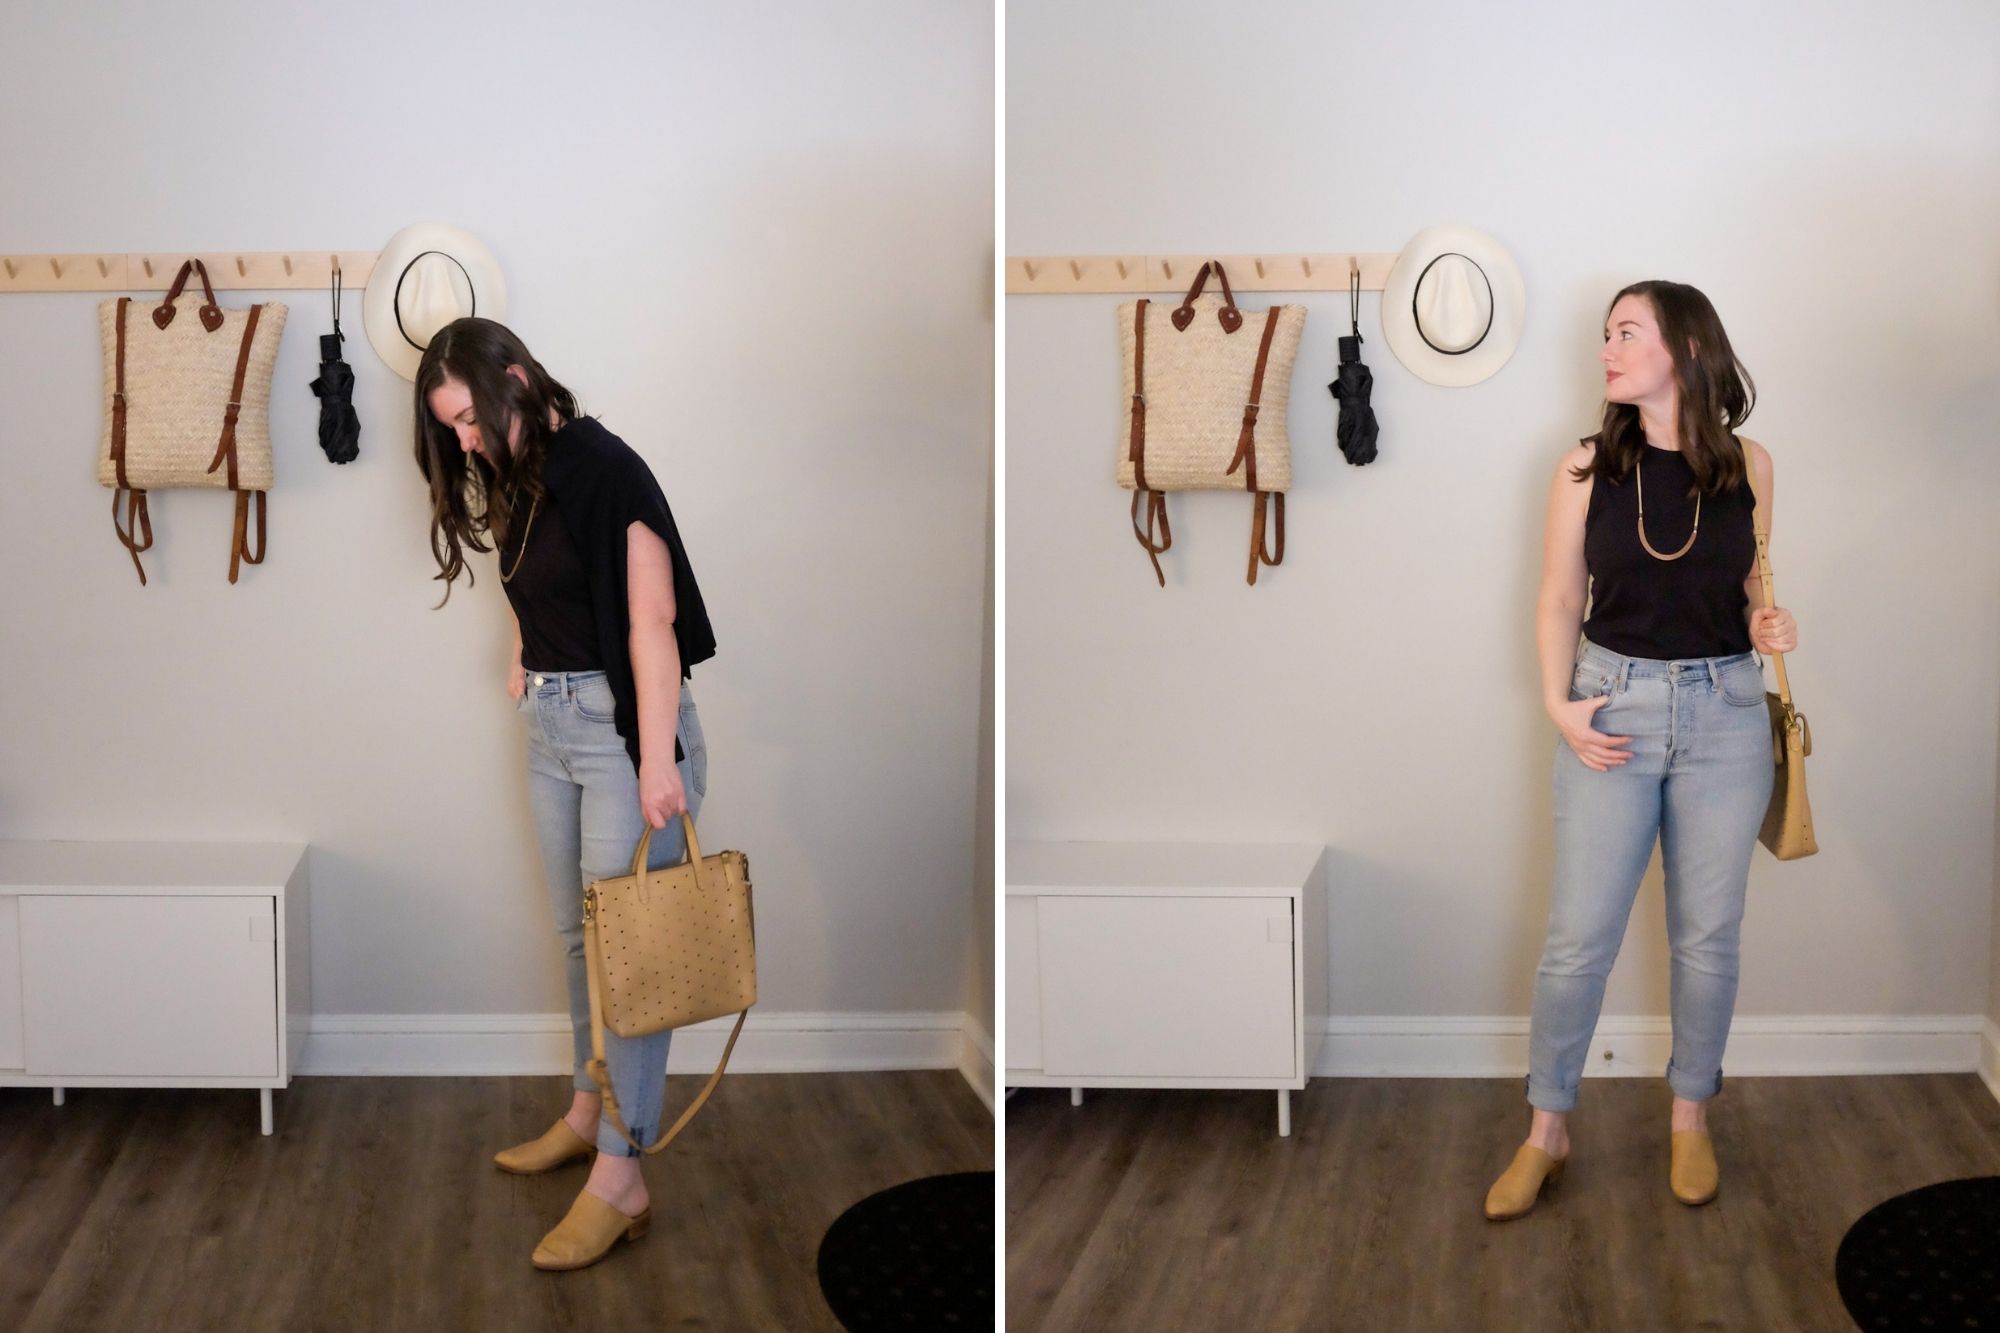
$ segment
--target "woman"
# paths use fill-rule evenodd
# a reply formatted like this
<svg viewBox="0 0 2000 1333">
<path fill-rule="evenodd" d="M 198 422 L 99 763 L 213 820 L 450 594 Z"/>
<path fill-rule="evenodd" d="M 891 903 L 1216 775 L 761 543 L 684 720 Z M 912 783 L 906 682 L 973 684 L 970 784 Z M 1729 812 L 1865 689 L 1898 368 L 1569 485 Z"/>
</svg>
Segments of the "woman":
<svg viewBox="0 0 2000 1333">
<path fill-rule="evenodd" d="M 449 323 L 430 342 L 416 374 L 417 462 L 432 491 L 432 545 L 448 589 L 465 565 L 461 548 L 494 549 L 517 625 L 506 688 L 527 731 L 531 803 L 559 936 L 565 944 L 574 1057 L 572 1106 L 543 1135 L 497 1153 L 495 1163 L 513 1173 L 542 1172 L 596 1151 L 590 1176 L 567 1214 L 533 1252 L 537 1268 L 578 1268 L 600 1259 L 620 1237 L 643 1236 L 651 1216 L 638 1154 L 613 1124 L 599 1121 L 600 1096 L 586 1069 L 592 1050 L 581 914 L 583 887 L 592 880 L 630 873 L 637 842 L 651 824 L 650 868 L 684 859 L 681 812 L 696 816 L 706 789 L 706 753 L 688 669 L 716 651 L 702 600 L 667 503 L 643 458 L 594 419 L 580 416 L 572 393 L 551 378 L 508 328 L 476 316 Z M 606 1028 L 603 1037 L 611 1082 L 631 1139 L 643 1145 L 658 1139 L 670 1030 L 627 1040 Z"/>
<path fill-rule="evenodd" d="M 1656 838 L 1662 846 L 1671 955 L 1670 1188 L 1684 1204 L 1704 1204 L 1718 1192 L 1718 1172 L 1706 1124 L 1706 1104 L 1721 1088 L 1721 1064 L 1737 988 L 1740 925 L 1749 865 L 1774 780 L 1774 755 L 1759 653 L 1792 652 L 1798 639 L 1790 612 L 1761 604 L 1752 510 L 1770 527 L 1773 465 L 1764 448 L 1731 433 L 1748 416 L 1755 392 L 1706 296 L 1685 284 L 1648 280 L 1623 289 L 1610 306 L 1604 333 L 1605 402 L 1601 431 L 1566 454 L 1551 487 L 1536 625 L 1546 709 L 1562 735 L 1555 752 L 1556 879 L 1530 1025 L 1529 1135 L 1487 1195 L 1486 1216 L 1499 1221 L 1531 1210 L 1543 1184 L 1559 1178 L 1570 1147 L 1567 1125 L 1607 981 Z M 1588 578 L 1593 593 L 1590 617 L 1582 617 Z"/>
</svg>

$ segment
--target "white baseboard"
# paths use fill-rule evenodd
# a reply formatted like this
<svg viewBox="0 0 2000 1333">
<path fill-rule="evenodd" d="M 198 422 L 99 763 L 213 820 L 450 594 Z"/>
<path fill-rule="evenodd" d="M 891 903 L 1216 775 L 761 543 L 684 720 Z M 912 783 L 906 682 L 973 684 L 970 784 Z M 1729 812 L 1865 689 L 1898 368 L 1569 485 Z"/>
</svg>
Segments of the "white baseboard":
<svg viewBox="0 0 2000 1333">
<path fill-rule="evenodd" d="M 964 1021 L 960 1072 L 991 1113 L 995 1108 L 995 1052 L 991 1036 L 971 1013 L 964 1014 Z"/>
<path fill-rule="evenodd" d="M 2000 1098 L 2000 1030 L 1982 1015 L 1824 1015 L 1820 1016 L 1737 1016 L 1732 1024 L 1724 1061 L 1727 1076 L 1874 1074 L 1979 1071 Z M 1314 1077 L 1526 1077 L 1528 1026 L 1526 1017 L 1342 1017 L 1308 1020 L 1307 1045 Z M 1586 1061 L 1584 1076 L 1662 1076 L 1671 1053 L 1671 1026 L 1665 1016 L 1608 1016 L 1600 1019 Z"/>
<path fill-rule="evenodd" d="M 559 1075 L 573 1068 L 571 1025 L 566 1013 L 465 1015 L 313 1014 L 296 1073 L 304 1075 L 423 1076 Z M 993 1060 L 990 1039 L 984 1042 L 984 1083 L 967 1048 L 985 1036 L 965 1011 L 850 1013 L 772 1012 L 752 1009 L 727 1066 L 732 1073 L 959 1069 L 991 1109 Z M 668 1069 L 674 1075 L 712 1072 L 735 1021 L 732 1015 L 677 1030 L 669 1051 Z"/>
</svg>

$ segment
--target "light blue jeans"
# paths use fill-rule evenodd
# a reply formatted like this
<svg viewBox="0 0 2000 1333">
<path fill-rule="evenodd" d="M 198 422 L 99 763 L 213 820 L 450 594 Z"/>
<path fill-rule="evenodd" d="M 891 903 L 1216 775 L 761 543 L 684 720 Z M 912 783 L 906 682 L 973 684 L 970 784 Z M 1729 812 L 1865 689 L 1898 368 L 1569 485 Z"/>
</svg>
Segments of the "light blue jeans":
<svg viewBox="0 0 2000 1333">
<path fill-rule="evenodd" d="M 1584 639 L 1576 660 L 1569 700 L 1609 696 L 1591 722 L 1599 733 L 1631 737 L 1628 760 L 1600 772 L 1583 763 L 1559 734 L 1554 758 L 1555 872 L 1549 923 L 1536 983 L 1529 1047 L 1528 1102 L 1539 1110 L 1572 1111 L 1607 980 L 1622 941 L 1637 890 L 1657 839 L 1662 849 L 1669 942 L 1672 1052 L 1665 1077 L 1676 1096 L 1698 1102 L 1718 1094 L 1738 983 L 1740 931 L 1749 866 L 1775 777 L 1773 744 L 1759 654 L 1668 660 L 1624 656 Z"/>
<path fill-rule="evenodd" d="M 628 874 L 646 823 L 639 804 L 637 773 L 613 721 L 613 693 L 603 670 L 565 673 L 529 672 L 517 711 L 527 727 L 531 803 L 557 930 L 565 946 L 567 985 L 574 1049 L 573 1086 L 579 1091 L 599 1091 L 585 1069 L 593 1052 L 582 917 L 583 888 L 592 880 Z M 623 1038 L 607 1027 L 604 1031 L 605 1059 L 621 1114 L 634 1141 L 647 1146 L 659 1137 L 671 1028 L 636 1038 Z M 678 735 L 684 758 L 677 764 L 691 815 L 697 818 L 708 778 L 705 744 L 689 683 L 683 680 L 678 700 Z M 685 837 L 677 816 L 653 833 L 648 855 L 649 869 L 678 863 L 685 857 Z M 638 1156 L 606 1117 L 601 1115 L 596 1144 L 602 1154 Z"/>
</svg>

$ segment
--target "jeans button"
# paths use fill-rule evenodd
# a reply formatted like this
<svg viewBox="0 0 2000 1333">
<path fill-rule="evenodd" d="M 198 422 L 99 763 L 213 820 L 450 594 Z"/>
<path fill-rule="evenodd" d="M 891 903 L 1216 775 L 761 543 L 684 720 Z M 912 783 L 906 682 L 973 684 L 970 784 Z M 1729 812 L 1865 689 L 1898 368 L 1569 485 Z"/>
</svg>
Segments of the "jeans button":
<svg viewBox="0 0 2000 1333">
<path fill-rule="evenodd" d="M 545 678 L 538 674 L 535 678 L 535 683 L 539 686 L 545 684 Z"/>
</svg>

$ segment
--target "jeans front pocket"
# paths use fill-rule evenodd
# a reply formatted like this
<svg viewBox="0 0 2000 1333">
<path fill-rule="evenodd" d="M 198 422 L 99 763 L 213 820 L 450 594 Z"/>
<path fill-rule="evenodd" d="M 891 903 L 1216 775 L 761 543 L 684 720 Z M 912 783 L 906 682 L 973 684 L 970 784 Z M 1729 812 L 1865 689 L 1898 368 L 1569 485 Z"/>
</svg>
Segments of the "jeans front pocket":
<svg viewBox="0 0 2000 1333">
<path fill-rule="evenodd" d="M 1728 703 L 1742 707 L 1754 707 L 1764 703 L 1766 692 L 1761 667 L 1753 660 L 1746 659 L 1723 670 L 1720 674 L 1721 694 Z"/>
<path fill-rule="evenodd" d="M 1573 673 L 1570 696 L 1572 702 L 1593 698 L 1609 693 L 1613 680 L 1613 672 L 1601 666 L 1579 661 Z"/>
<path fill-rule="evenodd" d="M 592 722 L 613 723 L 615 719 L 615 696 L 607 677 L 597 676 L 586 680 L 575 686 L 574 701 L 579 716 Z"/>
</svg>

